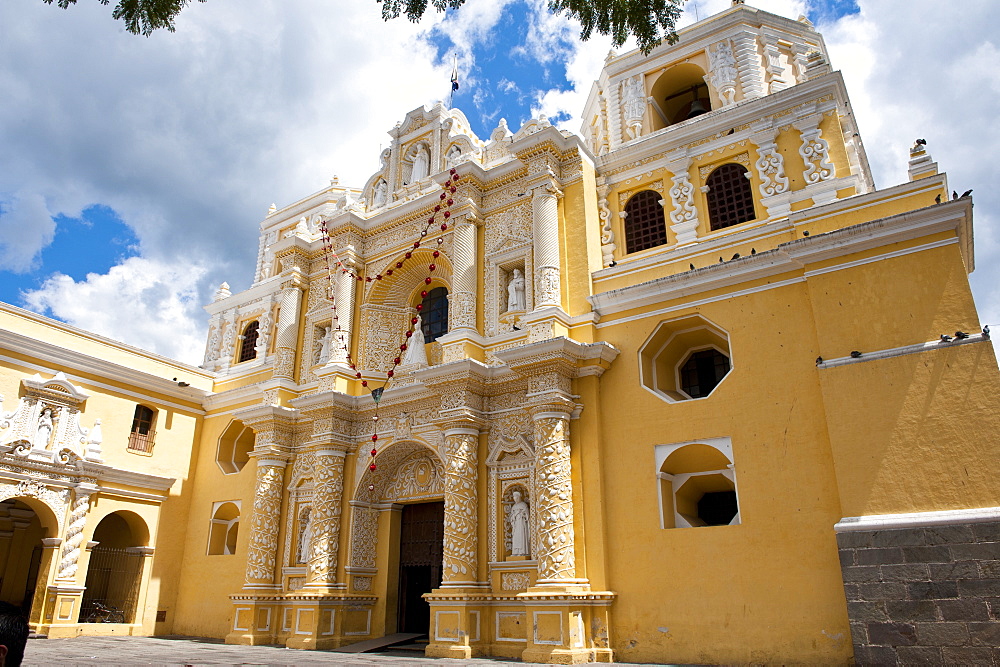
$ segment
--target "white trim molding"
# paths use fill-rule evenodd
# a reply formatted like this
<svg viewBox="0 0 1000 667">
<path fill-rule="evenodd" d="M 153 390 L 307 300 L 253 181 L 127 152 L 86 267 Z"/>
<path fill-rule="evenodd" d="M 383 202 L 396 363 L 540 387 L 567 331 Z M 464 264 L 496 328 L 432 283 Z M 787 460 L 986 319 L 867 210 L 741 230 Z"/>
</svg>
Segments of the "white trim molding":
<svg viewBox="0 0 1000 667">
<path fill-rule="evenodd" d="M 845 517 L 833 526 L 837 533 L 877 530 L 885 530 L 936 526 L 959 525 L 1000 521 L 1000 507 L 979 508 L 923 512 Z"/>
</svg>

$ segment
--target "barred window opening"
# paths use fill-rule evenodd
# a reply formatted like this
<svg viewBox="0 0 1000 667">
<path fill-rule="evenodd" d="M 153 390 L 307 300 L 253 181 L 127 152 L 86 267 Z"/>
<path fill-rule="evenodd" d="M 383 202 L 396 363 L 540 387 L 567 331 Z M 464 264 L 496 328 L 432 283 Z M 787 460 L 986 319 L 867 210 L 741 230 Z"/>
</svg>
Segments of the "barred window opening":
<svg viewBox="0 0 1000 667">
<path fill-rule="evenodd" d="M 632 253 L 661 245 L 667 244 L 665 215 L 663 209 L 659 202 L 663 196 L 654 191 L 647 190 L 638 193 L 630 198 L 625 207 L 625 223 L 626 253 Z"/>
<path fill-rule="evenodd" d="M 711 231 L 717 230 L 751 220 L 756 219 L 751 185 L 747 170 L 739 164 L 729 163 L 716 168 L 709 176 L 706 182 L 708 187 L 707 200 Z"/>
<path fill-rule="evenodd" d="M 242 341 L 238 362 L 242 362 L 254 359 L 257 357 L 256 349 L 259 333 L 259 324 L 256 320 L 247 325 L 243 332 Z"/>
</svg>

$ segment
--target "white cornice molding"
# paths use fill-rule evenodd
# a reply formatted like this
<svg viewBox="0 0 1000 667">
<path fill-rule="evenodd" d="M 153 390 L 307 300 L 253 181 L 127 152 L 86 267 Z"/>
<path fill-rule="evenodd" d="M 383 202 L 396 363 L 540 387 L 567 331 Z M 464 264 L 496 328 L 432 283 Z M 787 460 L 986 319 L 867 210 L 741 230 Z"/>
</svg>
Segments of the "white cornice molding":
<svg viewBox="0 0 1000 667">
<path fill-rule="evenodd" d="M 894 514 L 872 515 L 843 518 L 833 526 L 837 533 L 899 529 L 938 526 L 959 525 L 1000 521 L 1000 507 L 980 508 Z"/>
<path fill-rule="evenodd" d="M 101 383 L 72 373 L 66 374 L 74 383 L 97 387 L 107 391 L 145 398 L 161 405 L 167 405 L 186 412 L 200 413 L 203 401 L 210 392 L 193 386 L 181 387 L 175 381 L 114 363 L 29 337 L 4 329 L 0 329 L 0 349 L 12 351 L 51 365 L 47 367 L 4 355 L 0 355 L 0 360 L 53 374 L 69 370 L 99 377 L 153 394 L 167 396 L 195 404 L 191 406 L 169 402 L 122 388 L 111 384 Z M 177 369 L 178 376 L 185 380 L 192 374 L 207 378 L 213 377 L 204 371 L 172 362 Z M 157 361 L 168 361 L 159 359 L 153 358 Z"/>
<path fill-rule="evenodd" d="M 875 351 L 863 351 L 861 357 L 853 357 L 849 356 L 825 360 L 816 366 L 820 369 L 828 369 L 848 365 L 862 363 L 912 354 L 931 351 L 935 351 L 968 344 L 986 342 L 990 341 L 990 337 L 982 333 L 972 333 L 966 338 L 953 338 L 949 341 L 937 340 Z M 942 332 L 949 335 L 953 332 Z"/>
<path fill-rule="evenodd" d="M 959 238 L 970 236 L 968 227 L 971 223 L 971 201 L 967 199 L 948 202 L 781 244 L 775 249 L 630 286 L 593 295 L 587 299 L 600 317 L 653 304 L 792 272 L 802 272 L 808 264 L 844 256 L 945 231 L 956 231 Z M 874 199 L 878 193 L 860 196 Z"/>
</svg>

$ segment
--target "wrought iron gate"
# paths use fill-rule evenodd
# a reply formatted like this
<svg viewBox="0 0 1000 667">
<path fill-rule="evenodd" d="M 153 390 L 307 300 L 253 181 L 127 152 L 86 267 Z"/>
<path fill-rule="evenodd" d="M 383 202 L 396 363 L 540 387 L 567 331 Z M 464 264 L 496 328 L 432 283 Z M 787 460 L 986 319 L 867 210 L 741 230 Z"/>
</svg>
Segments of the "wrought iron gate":
<svg viewBox="0 0 1000 667">
<path fill-rule="evenodd" d="M 133 623 L 142 575 L 144 556 L 127 548 L 109 548 L 98 545 L 92 551 L 86 581 L 86 588 L 81 605 L 80 622 L 120 622 Z M 102 607 L 122 612 L 111 616 L 99 611 Z"/>
</svg>

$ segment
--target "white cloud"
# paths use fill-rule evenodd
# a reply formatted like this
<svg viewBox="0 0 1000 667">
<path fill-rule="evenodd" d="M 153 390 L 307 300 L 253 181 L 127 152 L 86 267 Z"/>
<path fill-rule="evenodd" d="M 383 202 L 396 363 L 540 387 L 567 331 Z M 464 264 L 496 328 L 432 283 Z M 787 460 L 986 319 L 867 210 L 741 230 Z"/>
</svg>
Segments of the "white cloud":
<svg viewBox="0 0 1000 667">
<path fill-rule="evenodd" d="M 205 343 L 198 284 L 207 271 L 203 266 L 167 264 L 133 256 L 104 274 L 88 274 L 86 279 L 78 282 L 63 274 L 56 274 L 45 281 L 41 288 L 24 293 L 25 302 L 30 309 L 62 320 L 95 333 L 195 365 L 201 363 Z"/>
<path fill-rule="evenodd" d="M 16 195 L 0 199 L 0 268 L 20 273 L 29 271 L 35 267 L 40 251 L 51 243 L 55 234 L 55 224 L 42 196 L 37 193 L 29 193 L 25 195 Z"/>
</svg>

